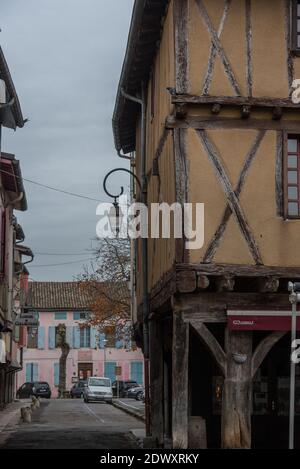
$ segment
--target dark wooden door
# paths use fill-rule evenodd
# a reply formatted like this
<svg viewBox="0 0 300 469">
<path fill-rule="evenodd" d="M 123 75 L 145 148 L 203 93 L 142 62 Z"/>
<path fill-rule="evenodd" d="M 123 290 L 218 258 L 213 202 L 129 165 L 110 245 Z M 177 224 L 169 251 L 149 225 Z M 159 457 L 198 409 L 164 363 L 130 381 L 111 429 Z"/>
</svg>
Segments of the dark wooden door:
<svg viewBox="0 0 300 469">
<path fill-rule="evenodd" d="M 78 363 L 78 378 L 81 380 L 86 380 L 91 376 L 93 376 L 93 364 L 91 363 Z"/>
</svg>

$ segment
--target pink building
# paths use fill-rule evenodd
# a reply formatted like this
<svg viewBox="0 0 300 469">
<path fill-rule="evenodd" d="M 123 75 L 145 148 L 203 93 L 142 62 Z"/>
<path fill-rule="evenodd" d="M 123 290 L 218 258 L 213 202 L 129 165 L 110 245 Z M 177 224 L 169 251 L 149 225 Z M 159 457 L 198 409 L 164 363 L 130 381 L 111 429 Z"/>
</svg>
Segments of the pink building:
<svg viewBox="0 0 300 469">
<path fill-rule="evenodd" d="M 96 327 L 88 327 L 80 328 L 79 324 L 85 322 L 86 315 L 90 313 L 88 305 L 88 300 L 82 292 L 77 282 L 30 282 L 27 303 L 28 310 L 37 312 L 39 316 L 39 328 L 27 328 L 27 341 L 23 356 L 23 369 L 18 375 L 18 386 L 29 381 L 47 381 L 52 389 L 52 397 L 57 397 L 59 374 L 59 358 L 62 351 L 57 346 L 56 327 L 63 322 L 66 326 L 67 340 L 71 348 L 67 361 L 67 391 L 71 388 L 73 383 L 76 378 L 86 379 L 89 375 L 105 376 L 115 380 L 116 367 L 121 367 L 121 374 L 117 379 L 124 380 L 134 380 L 143 384 L 143 356 L 141 350 L 137 349 L 126 329 L 122 337 L 115 338 L 114 328 L 110 327 L 101 333 Z"/>
</svg>

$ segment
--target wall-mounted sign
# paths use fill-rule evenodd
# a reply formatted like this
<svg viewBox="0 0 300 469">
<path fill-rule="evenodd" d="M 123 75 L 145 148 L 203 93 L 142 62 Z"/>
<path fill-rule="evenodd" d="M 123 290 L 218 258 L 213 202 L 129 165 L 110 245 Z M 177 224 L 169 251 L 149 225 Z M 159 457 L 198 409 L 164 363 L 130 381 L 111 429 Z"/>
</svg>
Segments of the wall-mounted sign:
<svg viewBox="0 0 300 469">
<path fill-rule="evenodd" d="M 115 375 L 117 376 L 121 376 L 122 374 L 122 367 L 120 366 L 116 366 L 115 369 Z"/>
<path fill-rule="evenodd" d="M 228 322 L 229 330 L 247 330 L 270 331 L 291 331 L 291 311 L 257 311 L 253 310 L 249 311 L 244 310 L 242 311 L 227 310 Z M 300 311 L 297 315 L 297 330 L 300 330 Z"/>
</svg>

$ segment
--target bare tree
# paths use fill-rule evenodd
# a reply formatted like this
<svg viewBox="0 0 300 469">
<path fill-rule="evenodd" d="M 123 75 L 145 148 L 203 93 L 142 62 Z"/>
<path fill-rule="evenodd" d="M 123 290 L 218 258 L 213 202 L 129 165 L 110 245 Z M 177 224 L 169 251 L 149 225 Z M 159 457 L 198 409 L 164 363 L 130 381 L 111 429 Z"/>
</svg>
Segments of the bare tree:
<svg viewBox="0 0 300 469">
<path fill-rule="evenodd" d="M 59 324 L 57 327 L 57 333 L 58 341 L 57 345 L 61 348 L 61 355 L 59 361 L 59 375 L 58 398 L 64 398 L 66 390 L 66 370 L 67 358 L 70 350 L 70 346 L 66 340 L 66 328 L 65 324 Z"/>
</svg>

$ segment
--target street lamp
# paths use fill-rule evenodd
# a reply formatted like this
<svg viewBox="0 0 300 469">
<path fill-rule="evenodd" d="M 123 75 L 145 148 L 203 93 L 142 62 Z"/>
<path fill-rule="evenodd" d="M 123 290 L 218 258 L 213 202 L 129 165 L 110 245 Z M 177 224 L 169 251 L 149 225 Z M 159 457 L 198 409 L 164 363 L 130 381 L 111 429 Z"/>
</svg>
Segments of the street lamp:
<svg viewBox="0 0 300 469">
<path fill-rule="evenodd" d="M 291 360 L 290 383 L 290 402 L 289 425 L 289 449 L 294 449 L 294 434 L 295 412 L 295 371 L 296 364 L 292 357 L 294 345 L 296 339 L 297 323 L 297 305 L 300 301 L 300 282 L 289 282 L 288 286 L 288 290 L 290 294 L 289 300 L 292 305 L 292 313 L 291 336 Z"/>
<path fill-rule="evenodd" d="M 143 302 L 143 323 L 144 367 L 145 393 L 145 407 L 146 429 L 146 435 L 149 436 L 150 432 L 150 400 L 149 377 L 149 323 L 148 325 L 149 317 L 149 306 L 148 283 L 148 245 L 146 236 L 142 236 L 141 241 L 142 274 Z M 119 197 L 124 194 L 124 189 L 122 185 L 119 194 L 112 194 L 107 189 L 107 180 L 112 174 L 120 171 L 125 172 L 131 175 L 137 183 L 140 189 L 142 202 L 146 204 L 147 202 L 147 178 L 142 176 L 142 182 L 140 180 L 135 173 L 125 168 L 117 168 L 110 171 L 105 177 L 103 183 L 103 188 L 105 192 L 109 197 L 114 199 L 115 215 L 121 214 L 116 209 Z M 119 220 L 116 220 L 116 228 L 120 230 L 120 224 Z M 117 235 L 120 231 L 116 231 Z M 145 173 L 142 170 L 142 175 Z"/>
<path fill-rule="evenodd" d="M 131 175 L 135 180 L 138 184 L 141 190 L 141 184 L 137 176 L 131 171 L 125 168 L 117 168 L 110 171 L 105 177 L 103 183 L 103 188 L 105 192 L 109 197 L 114 199 L 113 206 L 110 211 L 108 216 L 111 230 L 118 237 L 120 229 L 122 222 L 123 214 L 119 204 L 119 199 L 124 193 L 124 188 L 122 185 L 121 188 L 120 193 L 116 195 L 109 192 L 107 188 L 107 180 L 112 174 L 120 171 L 125 172 Z"/>
</svg>

